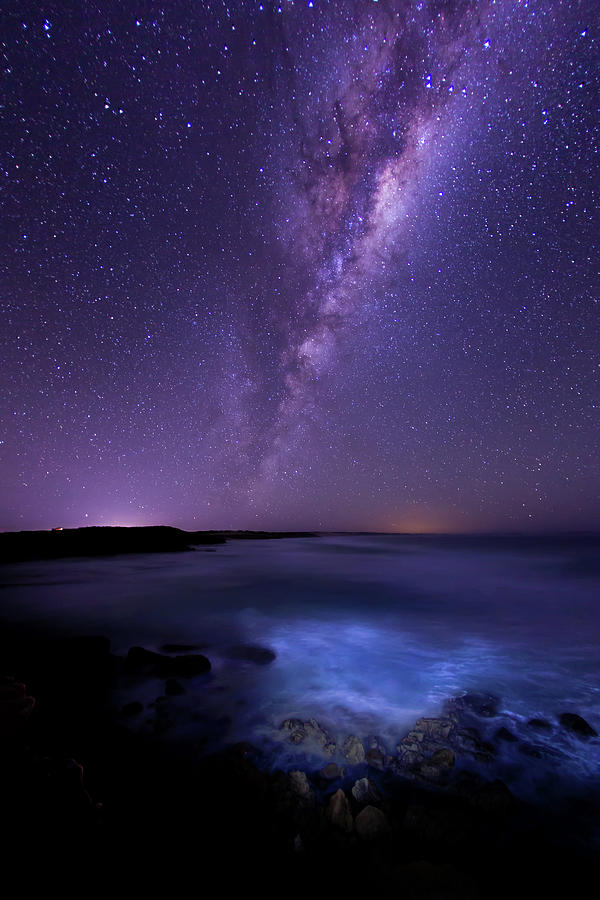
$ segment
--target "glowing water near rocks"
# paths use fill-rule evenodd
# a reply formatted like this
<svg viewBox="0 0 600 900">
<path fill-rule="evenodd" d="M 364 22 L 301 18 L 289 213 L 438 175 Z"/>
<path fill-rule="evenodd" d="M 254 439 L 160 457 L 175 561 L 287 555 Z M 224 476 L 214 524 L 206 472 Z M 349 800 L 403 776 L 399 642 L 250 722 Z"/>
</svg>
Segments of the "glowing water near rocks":
<svg viewBox="0 0 600 900">
<path fill-rule="evenodd" d="M 600 731 L 600 675 L 596 653 L 600 638 L 600 575 L 597 570 L 596 543 L 581 541 L 363 536 L 331 536 L 315 539 L 233 542 L 213 552 L 91 560 L 60 561 L 14 566 L 5 571 L 4 609 L 6 616 L 51 620 L 76 630 L 109 634 L 116 652 L 125 652 L 133 642 L 157 648 L 166 642 L 198 643 L 214 664 L 209 681 L 191 682 L 179 703 L 183 714 L 173 733 L 184 734 L 191 728 L 183 709 L 227 714 L 232 719 L 225 738 L 265 739 L 287 716 L 314 717 L 325 724 L 339 741 L 348 732 L 380 734 L 392 747 L 418 716 L 438 713 L 445 698 L 464 690 L 485 690 L 498 695 L 514 729 L 534 715 L 555 721 L 558 712 L 576 710 Z M 569 763 L 582 773 L 592 774 L 599 769 L 600 753 L 596 740 L 584 743 L 556 736 Z M 266 667 L 230 658 L 228 647 L 245 643 L 269 647 L 277 653 L 277 660 Z M 138 689 L 141 698 L 148 701 L 163 691 L 163 683 L 150 681 Z"/>
</svg>

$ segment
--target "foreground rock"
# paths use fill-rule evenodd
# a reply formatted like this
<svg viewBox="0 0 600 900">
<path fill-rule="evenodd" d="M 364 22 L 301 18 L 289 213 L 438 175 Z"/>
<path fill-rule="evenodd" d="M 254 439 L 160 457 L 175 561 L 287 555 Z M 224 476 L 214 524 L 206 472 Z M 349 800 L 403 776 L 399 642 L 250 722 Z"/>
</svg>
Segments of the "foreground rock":
<svg viewBox="0 0 600 900">
<path fill-rule="evenodd" d="M 559 719 L 561 725 L 569 731 L 583 738 L 598 736 L 598 732 L 582 717 L 577 714 L 571 713 L 562 713 Z"/>
<path fill-rule="evenodd" d="M 353 819 L 347 797 L 340 787 L 330 799 L 327 811 L 327 816 L 331 824 L 343 831 L 348 833 L 353 830 Z"/>
<path fill-rule="evenodd" d="M 336 745 L 331 736 L 314 718 L 304 721 L 294 718 L 283 720 L 279 732 L 293 744 L 301 744 L 306 743 L 319 748 L 327 755 L 332 756 L 336 751 Z"/>
</svg>

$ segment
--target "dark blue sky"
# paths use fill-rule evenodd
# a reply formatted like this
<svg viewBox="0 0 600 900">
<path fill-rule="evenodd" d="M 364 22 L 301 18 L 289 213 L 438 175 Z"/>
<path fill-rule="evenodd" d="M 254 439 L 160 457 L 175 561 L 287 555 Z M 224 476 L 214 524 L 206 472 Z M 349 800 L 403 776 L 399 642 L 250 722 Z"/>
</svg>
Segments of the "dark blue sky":
<svg viewBox="0 0 600 900">
<path fill-rule="evenodd" d="M 2 10 L 3 97 L 2 156 L 2 470 L 0 528 L 166 523 L 189 527 L 441 530 L 598 528 L 599 524 L 600 289 L 598 279 L 598 18 L 596 0 L 465 2 L 176 2 L 9 2 Z"/>
</svg>

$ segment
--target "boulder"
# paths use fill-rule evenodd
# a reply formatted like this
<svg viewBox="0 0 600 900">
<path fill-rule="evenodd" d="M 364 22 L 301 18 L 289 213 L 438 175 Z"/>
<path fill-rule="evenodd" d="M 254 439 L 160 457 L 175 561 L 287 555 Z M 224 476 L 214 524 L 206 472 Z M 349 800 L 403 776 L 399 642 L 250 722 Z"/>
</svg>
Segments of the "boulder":
<svg viewBox="0 0 600 900">
<path fill-rule="evenodd" d="M 352 764 L 359 764 L 363 762 L 365 758 L 365 753 L 363 745 L 357 737 L 351 734 L 342 745 L 342 752 L 346 759 Z"/>
<path fill-rule="evenodd" d="M 383 772 L 385 765 L 385 758 L 382 752 L 378 749 L 369 749 L 365 756 L 365 760 L 369 766 Z"/>
<path fill-rule="evenodd" d="M 183 656 L 176 656 L 172 658 L 167 657 L 168 663 L 161 662 L 160 666 L 164 674 L 181 677 L 194 677 L 203 674 L 205 674 L 211 670 L 211 664 L 207 657 L 200 654 L 192 654 Z"/>
<path fill-rule="evenodd" d="M 598 733 L 587 721 L 577 714 L 568 712 L 560 715 L 559 720 L 562 727 L 574 734 L 582 738 L 598 736 Z"/>
<path fill-rule="evenodd" d="M 280 730 L 287 733 L 287 737 L 291 743 L 296 744 L 302 743 L 305 741 L 311 741 L 320 747 L 325 754 L 331 756 L 336 752 L 336 746 L 328 732 L 313 718 L 305 722 L 299 719 L 291 718 L 283 721 L 280 727 Z"/>
<path fill-rule="evenodd" d="M 321 769 L 319 773 L 321 777 L 327 780 L 334 780 L 340 777 L 340 772 L 338 767 L 336 763 L 329 763 Z"/>
<path fill-rule="evenodd" d="M 374 782 L 365 777 L 355 782 L 351 790 L 353 796 L 358 803 L 362 805 L 370 805 L 379 802 L 381 798 L 380 794 Z"/>
<path fill-rule="evenodd" d="M 552 726 L 550 722 L 543 718 L 531 718 L 527 724 L 533 728 L 540 731 L 548 732 L 552 730 Z"/>
<path fill-rule="evenodd" d="M 470 713 L 478 717 L 487 718 L 493 717 L 497 715 L 500 699 L 494 695 L 482 692 L 469 692 L 459 697 L 452 698 L 445 703 L 444 707 L 449 717 L 460 719 L 461 715 L 465 713 Z"/>
<path fill-rule="evenodd" d="M 294 770 L 289 773 L 289 778 L 290 786 L 293 792 L 304 799 L 308 799 L 313 796 L 313 792 L 311 789 L 305 772 L 298 770 Z"/>
<path fill-rule="evenodd" d="M 355 827 L 358 834 L 361 838 L 368 840 L 372 840 L 384 834 L 389 831 L 389 823 L 384 813 L 379 809 L 371 805 L 367 805 L 357 816 L 355 822 Z"/>
<path fill-rule="evenodd" d="M 347 833 L 353 831 L 353 818 L 350 809 L 349 802 L 344 792 L 340 787 L 331 797 L 327 809 L 327 817 L 332 825 Z"/>
</svg>

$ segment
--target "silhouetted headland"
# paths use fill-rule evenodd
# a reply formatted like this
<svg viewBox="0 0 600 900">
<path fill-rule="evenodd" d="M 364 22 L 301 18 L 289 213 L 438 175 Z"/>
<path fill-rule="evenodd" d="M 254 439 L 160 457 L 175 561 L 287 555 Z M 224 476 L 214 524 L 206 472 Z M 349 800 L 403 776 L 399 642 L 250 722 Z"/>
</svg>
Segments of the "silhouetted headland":
<svg viewBox="0 0 600 900">
<path fill-rule="evenodd" d="M 54 559 L 72 557 L 92 557 L 139 553 L 190 552 L 195 546 L 222 544 L 228 539 L 268 539 L 292 537 L 309 537 L 315 534 L 307 532 L 224 531 L 188 531 L 168 526 L 126 527 L 112 526 L 91 526 L 82 528 L 0 533 L 0 562 L 6 563 L 37 559 Z"/>
</svg>

